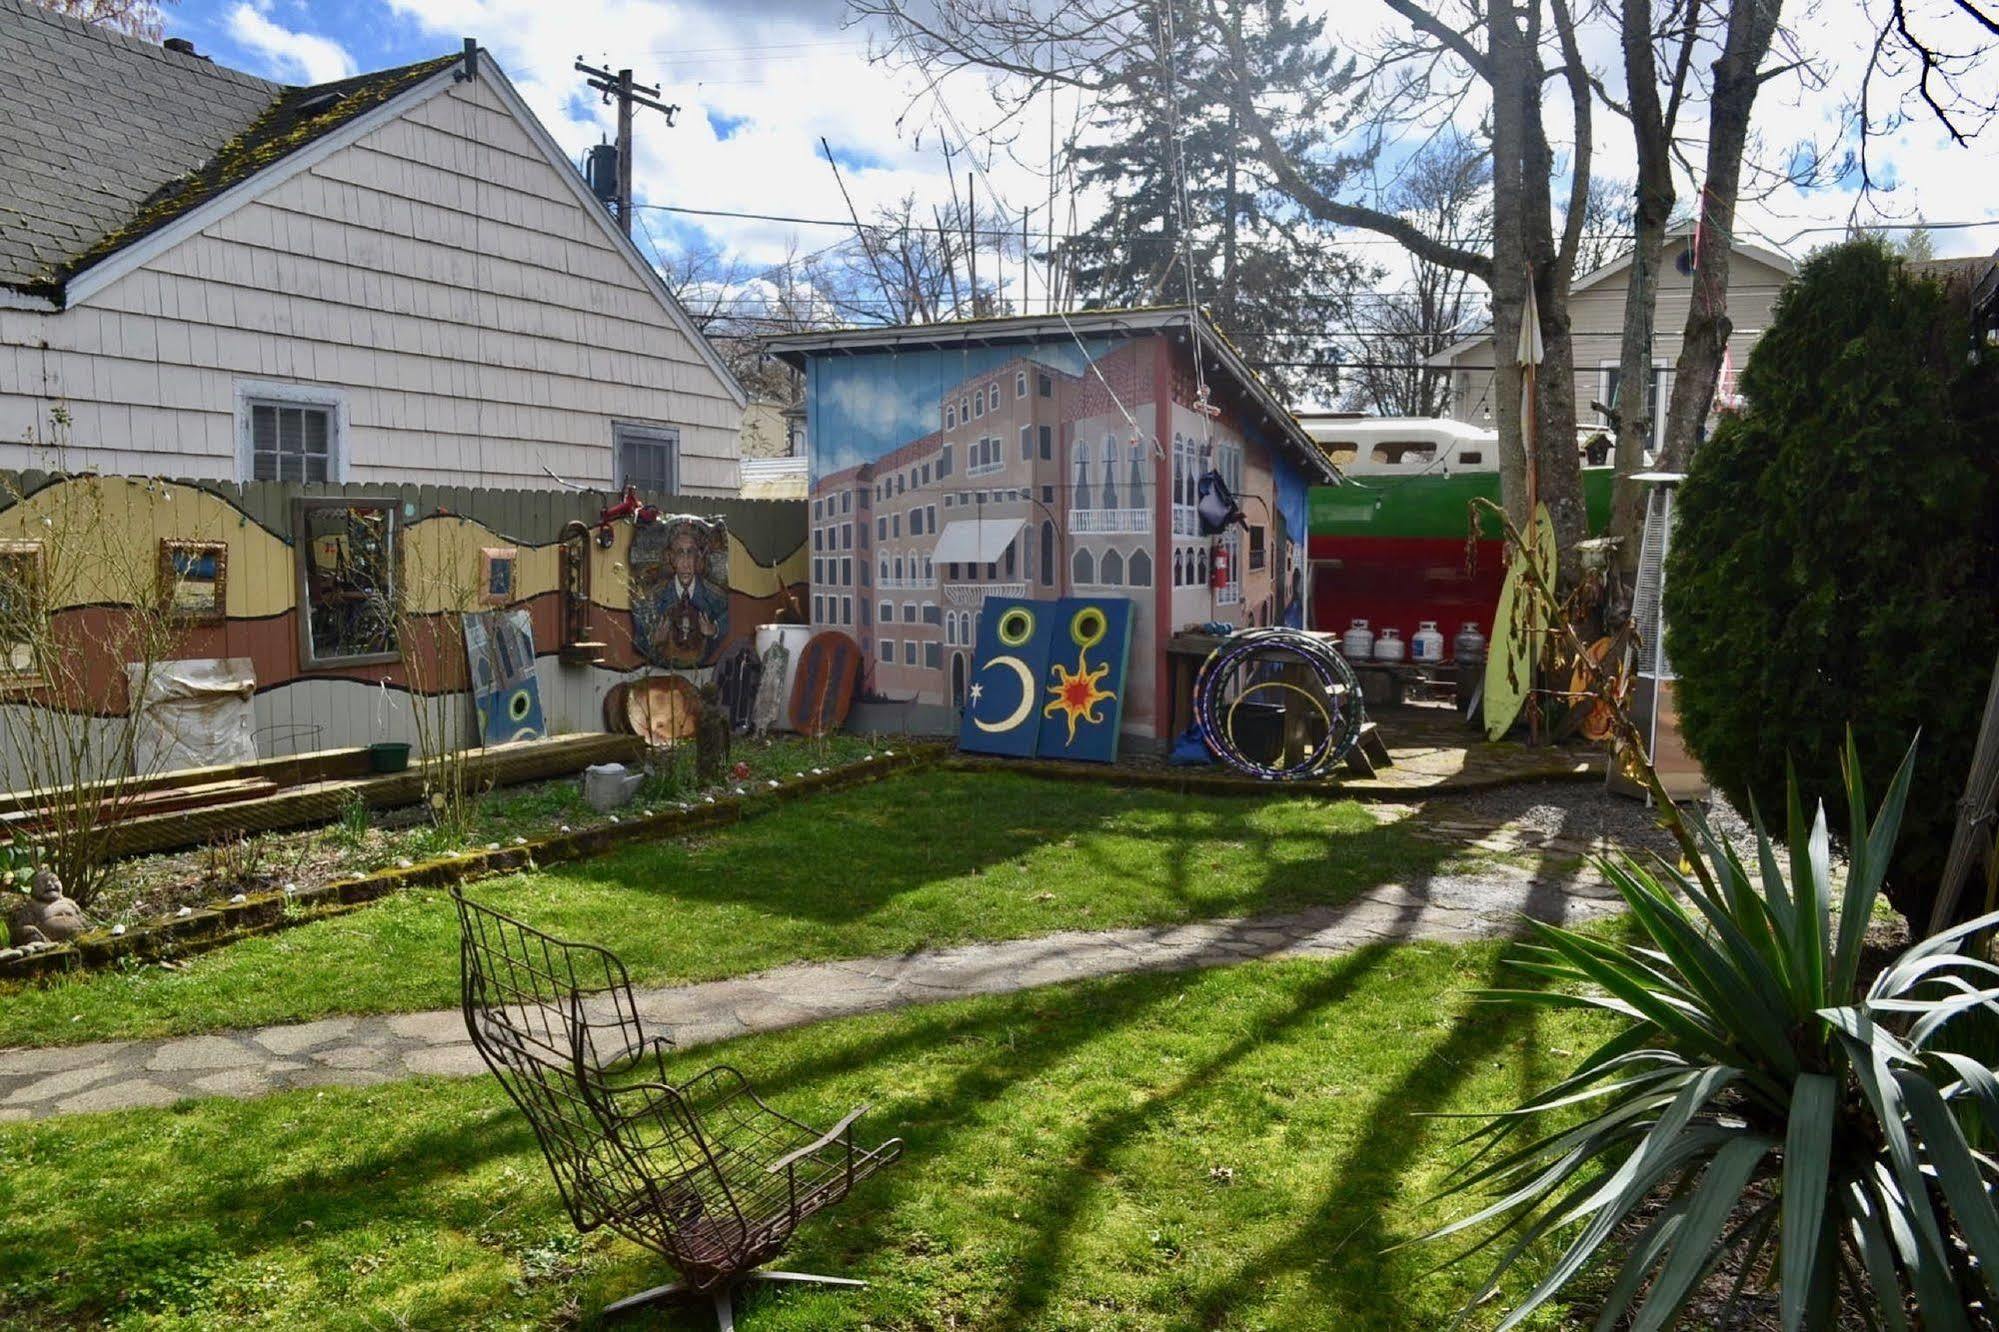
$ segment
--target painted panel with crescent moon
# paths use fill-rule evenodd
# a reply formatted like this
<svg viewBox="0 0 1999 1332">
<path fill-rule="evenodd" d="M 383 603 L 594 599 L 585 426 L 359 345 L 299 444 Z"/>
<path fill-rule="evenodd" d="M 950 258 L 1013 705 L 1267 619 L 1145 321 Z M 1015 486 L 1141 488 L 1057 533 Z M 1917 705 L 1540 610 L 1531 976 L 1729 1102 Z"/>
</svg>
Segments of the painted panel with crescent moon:
<svg viewBox="0 0 1999 1332">
<path fill-rule="evenodd" d="M 1059 615 L 1059 602 L 990 597 L 984 603 L 976 637 L 975 667 L 967 689 L 959 739 L 960 750 L 1016 757 L 1034 757 L 1040 744 L 1040 707 Z"/>
<path fill-rule="evenodd" d="M 546 729 L 536 669 L 531 615 L 525 609 L 465 613 L 462 622 L 469 674 L 483 744 L 498 744 L 545 737 Z"/>
<path fill-rule="evenodd" d="M 1132 603 L 1124 597 L 1071 598 L 1041 604 L 1052 616 L 1049 661 L 1037 707 L 1040 720 L 1038 752 L 1041 757 L 1108 763 L 1116 760 L 1126 693 L 1126 679 L 1133 610 Z"/>
</svg>

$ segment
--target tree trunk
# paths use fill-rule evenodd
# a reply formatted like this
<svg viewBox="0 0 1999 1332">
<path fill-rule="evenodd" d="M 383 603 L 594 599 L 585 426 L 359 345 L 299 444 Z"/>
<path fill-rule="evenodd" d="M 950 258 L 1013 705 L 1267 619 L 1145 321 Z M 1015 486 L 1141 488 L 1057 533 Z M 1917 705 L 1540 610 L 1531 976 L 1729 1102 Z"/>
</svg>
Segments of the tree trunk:
<svg viewBox="0 0 1999 1332">
<path fill-rule="evenodd" d="M 1780 18 L 1781 0 L 1735 0 L 1730 9 L 1725 46 L 1714 64 L 1706 180 L 1699 201 L 1700 225 L 1691 303 L 1676 371 L 1660 465 L 1663 471 L 1685 471 L 1713 398 L 1732 326 L 1727 313 L 1727 289 L 1731 264 L 1731 244 L 1744 147 L 1754 103 L 1762 81 L 1759 68 L 1768 51 Z"/>
<path fill-rule="evenodd" d="M 1499 438 L 1501 493 L 1507 518 L 1523 531 L 1527 531 L 1526 469 L 1520 408 L 1522 383 L 1516 352 L 1529 277 L 1523 221 L 1525 207 L 1523 169 L 1528 108 L 1527 90 L 1539 83 L 1532 48 L 1524 45 L 1515 17 L 1513 0 L 1490 0 L 1486 15 L 1492 93 L 1493 243 L 1490 285 L 1493 312 L 1494 422 Z"/>
<path fill-rule="evenodd" d="M 1649 403 L 1659 274 L 1669 220 L 1675 200 L 1671 155 L 1671 124 L 1661 108 L 1652 43 L 1652 8 L 1650 0 L 1623 0 L 1621 21 L 1624 59 L 1638 166 L 1633 249 L 1621 335 L 1618 392 L 1610 406 L 1615 426 L 1615 477 L 1608 535 L 1622 539 L 1617 558 L 1626 573 L 1636 573 L 1643 511 L 1643 487 L 1627 478 L 1642 468 L 1644 451 L 1653 439 L 1655 425 Z M 1697 15 L 1690 12 L 1686 20 L 1691 27 Z"/>
</svg>

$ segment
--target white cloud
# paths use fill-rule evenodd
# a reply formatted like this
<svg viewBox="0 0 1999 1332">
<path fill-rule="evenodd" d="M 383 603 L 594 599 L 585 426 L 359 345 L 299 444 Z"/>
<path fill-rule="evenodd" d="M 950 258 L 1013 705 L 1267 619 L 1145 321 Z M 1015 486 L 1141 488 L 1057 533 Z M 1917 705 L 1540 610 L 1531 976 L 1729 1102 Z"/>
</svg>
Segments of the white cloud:
<svg viewBox="0 0 1999 1332">
<path fill-rule="evenodd" d="M 841 27 L 842 0 L 755 5 L 631 0 L 552 5 L 542 0 L 386 0 L 392 8 L 436 38 L 475 37 L 490 51 L 549 130 L 573 157 L 615 131 L 614 108 L 603 105 L 571 68 L 574 57 L 611 70 L 631 66 L 640 82 L 659 85 L 662 100 L 682 107 L 672 129 L 653 111 L 636 113 L 635 189 L 642 203 L 821 219 L 845 219 L 848 211 L 819 144 L 822 134 L 841 157 L 841 170 L 862 218 L 912 192 L 925 221 L 933 204 L 948 207 L 953 193 L 927 98 L 911 109 L 912 85 L 904 76 L 869 62 L 865 31 Z M 675 231 L 698 226 L 751 264 L 776 264 L 792 249 L 806 254 L 846 240 L 851 229 L 640 210 L 642 219 L 670 254 Z M 1046 179 L 1003 158 L 987 168 L 1017 233 L 1022 206 L 1034 206 L 1033 227 L 1045 227 Z M 967 79 L 949 91 L 966 131 L 977 132 L 982 89 Z M 1010 294 L 1022 280 L 1017 256 L 1006 265 Z M 967 163 L 960 153 L 954 171 L 961 196 Z M 990 276 L 991 247 L 981 257 L 981 278 Z M 1035 272 L 1029 294 L 1039 301 L 1043 279 Z M 989 187 L 979 183 L 981 208 L 991 207 Z M 732 130 L 724 138 L 710 121 L 710 113 Z M 1066 198 L 1057 211 L 1067 221 Z"/>
<path fill-rule="evenodd" d="M 274 21 L 267 12 L 268 3 L 262 8 L 246 1 L 235 5 L 227 17 L 228 30 L 234 39 L 267 58 L 280 76 L 310 85 L 351 77 L 359 71 L 354 58 L 336 41 L 316 34 L 288 29 Z"/>
</svg>

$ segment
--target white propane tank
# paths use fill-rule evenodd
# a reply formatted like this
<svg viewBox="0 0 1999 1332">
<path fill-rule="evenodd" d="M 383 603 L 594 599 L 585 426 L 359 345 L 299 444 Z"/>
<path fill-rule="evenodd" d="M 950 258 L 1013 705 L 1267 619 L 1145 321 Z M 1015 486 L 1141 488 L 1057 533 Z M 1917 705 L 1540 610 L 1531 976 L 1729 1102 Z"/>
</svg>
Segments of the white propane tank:
<svg viewBox="0 0 1999 1332">
<path fill-rule="evenodd" d="M 1386 662 L 1398 662 L 1403 660 L 1405 653 L 1405 644 L 1397 628 L 1384 628 L 1374 642 L 1374 660 Z"/>
<path fill-rule="evenodd" d="M 1464 623 L 1454 640 L 1453 647 L 1456 660 L 1466 664 L 1478 663 L 1484 660 L 1487 642 L 1476 621 Z"/>
<path fill-rule="evenodd" d="M 1410 639 L 1410 655 L 1412 661 L 1435 664 L 1442 660 L 1444 639 L 1435 621 L 1421 621 L 1418 632 Z"/>
<path fill-rule="evenodd" d="M 1374 650 L 1375 638 L 1367 619 L 1355 618 L 1341 640 L 1341 651 L 1348 659 L 1365 661 L 1370 658 Z"/>
</svg>

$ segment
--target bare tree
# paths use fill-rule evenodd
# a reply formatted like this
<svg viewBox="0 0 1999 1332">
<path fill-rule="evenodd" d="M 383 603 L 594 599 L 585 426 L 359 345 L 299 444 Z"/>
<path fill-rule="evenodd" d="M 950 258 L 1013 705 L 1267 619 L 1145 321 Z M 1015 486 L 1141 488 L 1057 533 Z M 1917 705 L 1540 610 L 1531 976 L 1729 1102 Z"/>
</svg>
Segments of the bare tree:
<svg viewBox="0 0 1999 1332">
<path fill-rule="evenodd" d="M 1011 305 L 993 274 L 1002 262 L 1019 257 L 1020 239 L 997 218 L 971 204 L 954 202 L 948 210 L 930 209 L 930 221 L 924 221 L 914 194 L 877 209 L 874 220 L 861 226 L 855 239 L 816 257 L 804 269 L 813 286 L 847 322 L 869 324 L 919 324 L 959 317 L 985 317 L 1008 312 Z M 974 249 L 993 261 L 986 275 L 975 275 Z"/>
<path fill-rule="evenodd" d="M 1852 111 L 1858 136 L 1857 164 L 1863 186 L 1856 199 L 1871 194 L 1875 184 L 1869 148 L 1873 139 L 1891 134 L 1909 119 L 1910 103 L 1941 126 L 1956 145 L 1966 146 L 1999 116 L 1999 88 L 1988 82 L 1982 87 L 1973 78 L 1984 66 L 1999 35 L 1999 8 L 1979 0 L 1943 0 L 1921 12 L 1913 12 L 1906 0 L 1878 0 L 1870 6 L 1876 33 Z"/>
<path fill-rule="evenodd" d="M 1449 371 L 1428 366 L 1427 359 L 1463 338 L 1485 319 L 1485 303 L 1468 270 L 1414 257 L 1408 282 L 1399 290 L 1378 296 L 1352 343 L 1344 400 L 1350 407 L 1388 416 L 1443 416 L 1449 408 Z M 1475 247 L 1491 228 L 1491 163 L 1483 147 L 1468 137 L 1452 133 L 1426 146 L 1406 164 L 1389 199 L 1389 207 L 1444 243 L 1464 248 Z"/>
<path fill-rule="evenodd" d="M 171 4 L 174 0 L 37 0 L 40 4 L 60 14 L 89 23 L 106 26 L 149 41 L 158 41 L 162 34 L 164 17 L 163 4 Z"/>
</svg>

